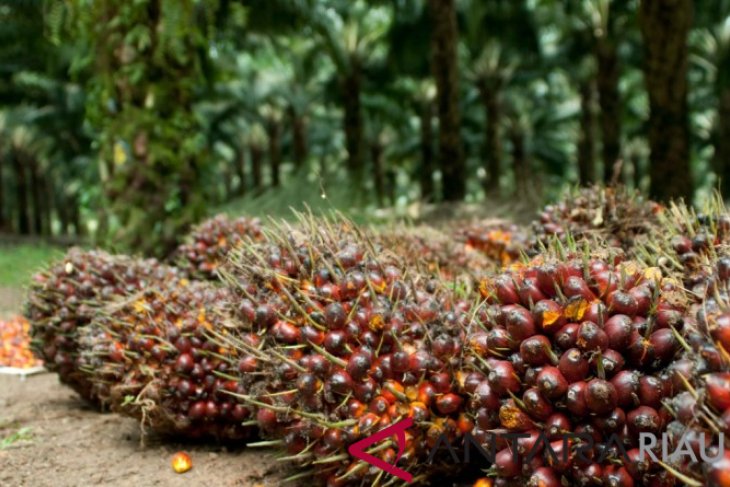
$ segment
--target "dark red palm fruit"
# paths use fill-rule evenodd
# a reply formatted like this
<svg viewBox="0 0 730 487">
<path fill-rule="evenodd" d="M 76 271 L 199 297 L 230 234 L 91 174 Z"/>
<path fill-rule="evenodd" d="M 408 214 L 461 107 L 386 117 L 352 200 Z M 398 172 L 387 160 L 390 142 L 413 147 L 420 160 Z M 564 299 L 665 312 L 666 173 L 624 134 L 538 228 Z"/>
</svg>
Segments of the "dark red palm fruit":
<svg viewBox="0 0 730 487">
<path fill-rule="evenodd" d="M 563 413 L 557 412 L 548 417 L 544 425 L 544 430 L 551 440 L 562 438 L 564 434 L 568 433 L 573 431 L 570 419 Z"/>
<path fill-rule="evenodd" d="M 571 383 L 584 380 L 588 374 L 589 370 L 589 363 L 582 355 L 581 351 L 576 348 L 572 348 L 565 351 L 560 358 L 558 368 L 567 381 Z"/>
<path fill-rule="evenodd" d="M 592 370 L 596 373 L 600 377 L 599 358 L 605 378 L 610 378 L 623 369 L 625 364 L 623 356 L 615 350 L 608 349 L 599 354 L 593 354 L 591 361 Z"/>
<path fill-rule="evenodd" d="M 609 315 L 607 308 L 603 302 L 599 301 L 592 301 L 586 310 L 583 315 L 582 320 L 586 321 L 590 321 L 596 323 L 600 326 L 604 324 L 607 320 Z"/>
<path fill-rule="evenodd" d="M 639 383 L 639 389 L 638 393 L 639 399 L 641 405 L 649 406 L 658 410 L 661 406 L 664 395 L 664 385 L 660 379 L 656 377 L 647 375 L 640 378 Z"/>
<path fill-rule="evenodd" d="M 524 361 L 520 353 L 513 353 L 507 358 L 512 363 L 516 373 L 520 376 L 524 376 L 528 366 Z"/>
<path fill-rule="evenodd" d="M 512 278 L 507 275 L 500 275 L 495 278 L 492 284 L 493 289 L 499 304 L 505 305 L 514 304 L 518 304 L 520 301 L 520 297 L 518 293 L 517 288 Z"/>
<path fill-rule="evenodd" d="M 536 276 L 538 286 L 542 293 L 551 298 L 556 296 L 558 291 L 562 286 L 562 277 L 565 275 L 562 264 L 556 263 L 547 263 L 538 267 Z"/>
<path fill-rule="evenodd" d="M 596 324 L 592 322 L 585 321 L 580 326 L 578 330 L 576 344 L 577 347 L 584 351 L 602 351 L 606 349 L 609 343 L 607 334 Z"/>
<path fill-rule="evenodd" d="M 499 396 L 491 386 L 489 382 L 485 380 L 478 385 L 473 395 L 473 400 L 478 407 L 484 408 L 490 410 L 497 410 L 499 407 Z"/>
<path fill-rule="evenodd" d="M 617 290 L 608 295 L 607 302 L 610 312 L 618 314 L 622 314 L 631 317 L 637 314 L 638 310 L 638 304 L 635 298 L 629 293 L 621 290 Z"/>
<path fill-rule="evenodd" d="M 560 349 L 565 350 L 575 347 L 577 341 L 578 331 L 580 325 L 576 323 L 569 323 L 562 327 L 554 336 L 554 341 Z"/>
<path fill-rule="evenodd" d="M 624 410 L 620 408 L 615 408 L 610 414 L 596 417 L 594 420 L 594 424 L 598 430 L 602 432 L 604 435 L 622 432 L 626 423 L 626 416 Z"/>
<path fill-rule="evenodd" d="M 500 357 L 504 357 L 514 350 L 515 346 L 515 341 L 510 334 L 505 328 L 495 327 L 487 332 L 487 348 L 489 356 Z"/>
<path fill-rule="evenodd" d="M 630 289 L 628 292 L 633 297 L 636 302 L 637 306 L 636 314 L 642 316 L 646 316 L 650 310 L 653 298 L 652 290 L 646 285 L 640 285 Z"/>
<path fill-rule="evenodd" d="M 626 452 L 626 461 L 624 461 L 624 466 L 628 472 L 635 481 L 641 481 L 651 469 L 651 464 L 649 454 L 642 454 L 639 448 L 632 448 Z"/>
<path fill-rule="evenodd" d="M 657 307 L 655 319 L 655 327 L 658 329 L 670 328 L 671 327 L 681 331 L 684 325 L 684 318 L 682 312 L 665 303 L 660 302 Z"/>
<path fill-rule="evenodd" d="M 301 342 L 302 335 L 300 328 L 290 323 L 282 321 L 277 321 L 270 329 L 271 336 L 278 342 L 288 345 L 293 345 Z"/>
<path fill-rule="evenodd" d="M 684 391 L 686 392 L 681 392 L 674 397 L 671 402 L 672 408 L 675 412 L 676 418 L 679 422 L 686 425 L 693 421 L 696 418 L 698 405 L 697 400 L 691 393 Z"/>
<path fill-rule="evenodd" d="M 602 379 L 592 379 L 587 385 L 585 392 L 585 401 L 590 411 L 599 415 L 604 415 L 610 413 L 618 404 L 616 388 L 609 382 Z"/>
<path fill-rule="evenodd" d="M 530 476 L 527 482 L 527 487 L 561 487 L 562 484 L 558 476 L 552 468 L 546 467 L 542 467 L 535 470 Z"/>
<path fill-rule="evenodd" d="M 706 373 L 713 372 L 718 372 L 726 369 L 726 360 L 724 356 L 714 345 L 707 343 L 701 345 L 698 351 L 701 358 L 699 370 Z"/>
<path fill-rule="evenodd" d="M 551 366 L 545 366 L 540 372 L 537 377 L 536 385 L 541 394 L 548 399 L 552 400 L 556 400 L 562 397 L 567 391 L 569 383 L 557 367 Z"/>
<path fill-rule="evenodd" d="M 545 458 L 546 462 L 552 469 L 558 473 L 562 473 L 566 471 L 571 467 L 574 455 L 571 450 L 573 441 L 569 439 L 567 441 L 561 438 L 561 439 L 550 442 L 550 448 L 554 454 L 546 453 Z"/>
<path fill-rule="evenodd" d="M 521 387 L 520 379 L 515 372 L 512 364 L 509 361 L 501 360 L 493 363 L 487 379 L 493 390 L 500 396 L 506 396 L 508 392 L 517 393 L 520 391 Z"/>
<path fill-rule="evenodd" d="M 622 370 L 611 379 L 611 382 L 615 389 L 617 394 L 617 402 L 619 406 L 624 408 L 631 407 L 639 404 L 639 400 L 640 374 L 634 370 Z"/>
<path fill-rule="evenodd" d="M 335 301 L 327 305 L 324 310 L 324 321 L 327 328 L 331 330 L 340 329 L 345 326 L 347 319 L 347 313 L 341 303 Z"/>
<path fill-rule="evenodd" d="M 712 337 L 715 342 L 719 342 L 726 351 L 730 354 L 730 314 L 722 314 L 715 319 L 714 322 L 710 328 Z M 730 258 L 725 258 L 729 263 L 730 266 Z"/>
<path fill-rule="evenodd" d="M 463 402 L 462 397 L 456 394 L 452 393 L 447 393 L 449 394 L 444 394 L 436 398 L 436 407 L 440 414 L 448 415 L 453 414 L 459 411 Z"/>
<path fill-rule="evenodd" d="M 195 366 L 195 363 L 192 356 L 188 353 L 181 353 L 177 358 L 175 364 L 175 369 L 177 373 L 182 374 L 190 374 Z"/>
<path fill-rule="evenodd" d="M 635 484 L 633 479 L 625 467 L 620 466 L 610 465 L 604 469 L 603 480 L 603 485 L 607 487 L 634 487 Z"/>
<path fill-rule="evenodd" d="M 730 487 L 730 451 L 725 451 L 722 457 L 717 461 L 712 463 L 706 467 L 707 471 L 707 487 Z"/>
<path fill-rule="evenodd" d="M 615 272 L 607 270 L 591 273 L 591 283 L 589 283 L 592 292 L 599 298 L 604 298 L 609 295 L 617 289 L 619 279 Z"/>
<path fill-rule="evenodd" d="M 637 332 L 643 336 L 647 335 L 649 332 L 649 323 L 646 317 L 640 316 L 635 316 L 632 321 L 632 326 L 633 330 Z"/>
<path fill-rule="evenodd" d="M 566 319 L 563 312 L 563 307 L 555 301 L 546 299 L 538 302 L 534 306 L 532 312 L 535 323 L 538 328 L 546 333 L 550 334 L 562 328 L 566 323 Z"/>
<path fill-rule="evenodd" d="M 608 337 L 610 349 L 619 350 L 619 351 L 624 350 L 629 346 L 633 329 L 632 319 L 628 316 L 623 314 L 617 314 L 606 320 L 603 328 Z"/>
<path fill-rule="evenodd" d="M 323 344 L 326 350 L 333 355 L 342 357 L 348 353 L 348 347 L 347 343 L 348 341 L 347 334 L 341 330 L 333 330 L 326 334 Z"/>
<path fill-rule="evenodd" d="M 515 306 L 507 312 L 506 319 L 506 329 L 514 341 L 519 342 L 536 334 L 537 330 L 534 320 L 531 314 L 526 308 L 519 306 Z"/>
<path fill-rule="evenodd" d="M 581 381 L 570 384 L 566 393 L 566 401 L 565 403 L 568 411 L 577 416 L 583 416 L 587 414 L 589 410 L 586 402 L 585 393 L 587 386 L 586 382 Z"/>
<path fill-rule="evenodd" d="M 671 245 L 675 252 L 680 255 L 687 253 L 692 251 L 692 243 L 691 239 L 684 235 L 677 235 L 671 238 Z"/>
<path fill-rule="evenodd" d="M 482 381 L 485 380 L 485 376 L 481 373 L 477 372 L 469 372 L 465 377 L 463 383 L 463 390 L 468 394 L 474 394 L 477 388 Z"/>
<path fill-rule="evenodd" d="M 596 298 L 583 278 L 578 276 L 569 276 L 562 287 L 563 294 L 568 298 L 579 297 L 589 302 L 593 302 Z"/>
<path fill-rule="evenodd" d="M 513 452 L 510 448 L 504 448 L 498 452 L 495 456 L 494 468 L 496 473 L 499 477 L 507 479 L 516 477 L 520 474 L 521 466 L 520 458 L 517 451 Z"/>
<path fill-rule="evenodd" d="M 730 409 L 728 409 L 721 415 L 720 420 L 720 424 L 721 428 L 726 434 L 730 434 Z"/>
<path fill-rule="evenodd" d="M 539 289 L 536 278 L 526 277 L 519 286 L 518 292 L 522 306 L 531 307 L 536 303 L 547 298 L 547 296 Z"/>
<path fill-rule="evenodd" d="M 548 400 L 543 397 L 537 388 L 531 387 L 524 392 L 522 399 L 525 410 L 530 416 L 538 420 L 543 421 L 547 419 L 554 411 L 552 404 Z"/>
<path fill-rule="evenodd" d="M 654 347 L 656 359 L 663 363 L 667 363 L 673 359 L 679 349 L 680 345 L 673 331 L 667 328 L 663 328 L 655 331 L 649 336 L 649 341 Z"/>
<path fill-rule="evenodd" d="M 627 423 L 629 434 L 638 439 L 640 433 L 650 433 L 657 434 L 661 431 L 662 423 L 660 416 L 654 408 L 642 405 L 631 411 L 627 414 Z"/>
<path fill-rule="evenodd" d="M 602 466 L 596 463 L 592 463 L 583 468 L 579 468 L 576 472 L 576 476 L 579 487 L 598 487 L 602 486 L 603 469 Z"/>
<path fill-rule="evenodd" d="M 523 433 L 530 436 L 525 437 L 521 437 L 517 439 L 517 450 L 520 455 L 524 458 L 531 452 L 535 449 L 537 454 L 540 451 L 542 446 L 542 442 L 538 443 L 538 440 L 540 440 L 541 431 L 537 429 L 532 429 Z M 523 465 L 523 470 L 530 465 Z"/>
<path fill-rule="evenodd" d="M 500 407 L 499 414 L 499 418 L 501 426 L 511 431 L 525 431 L 533 429 L 535 426 L 529 415 L 520 409 L 513 400 L 509 399 Z"/>
<path fill-rule="evenodd" d="M 629 363 L 641 368 L 646 368 L 653 364 L 656 356 L 654 346 L 648 339 L 646 339 L 635 330 L 634 330 L 626 355 Z"/>
<path fill-rule="evenodd" d="M 715 373 L 705 377 L 708 401 L 710 405 L 718 411 L 723 412 L 730 408 L 730 373 L 726 372 L 724 373 Z"/>
<path fill-rule="evenodd" d="M 534 366 L 540 366 L 548 364 L 553 364 L 557 362 L 557 358 L 554 352 L 553 352 L 551 343 L 549 339 L 543 335 L 536 335 L 522 341 L 520 345 L 520 354 L 525 363 Z"/>
</svg>

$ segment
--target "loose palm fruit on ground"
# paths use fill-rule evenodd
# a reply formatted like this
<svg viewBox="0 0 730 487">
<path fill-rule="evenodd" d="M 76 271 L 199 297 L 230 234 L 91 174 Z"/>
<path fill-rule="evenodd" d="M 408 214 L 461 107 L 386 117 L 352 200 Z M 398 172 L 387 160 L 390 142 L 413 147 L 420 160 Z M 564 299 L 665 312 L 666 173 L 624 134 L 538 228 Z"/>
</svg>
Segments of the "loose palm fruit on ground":
<svg viewBox="0 0 730 487">
<path fill-rule="evenodd" d="M 195 227 L 173 255 L 173 261 L 191 277 L 196 279 L 213 280 L 217 279 L 216 270 L 224 261 L 229 252 L 243 241 L 248 239 L 257 240 L 261 238 L 261 225 L 258 219 L 242 217 L 234 218 L 221 214 L 205 221 Z"/>
<path fill-rule="evenodd" d="M 660 435 L 672 417 L 665 405 L 678 391 L 673 386 L 670 366 L 682 350 L 681 337 L 689 300 L 675 280 L 663 278 L 658 269 L 641 267 L 634 262 L 575 253 L 561 248 L 541 255 L 529 263 L 513 265 L 501 275 L 484 280 L 479 287 L 485 302 L 474 315 L 482 326 L 472 328 L 466 338 L 465 369 L 473 369 L 471 380 L 478 383 L 466 404 L 468 414 L 474 421 L 473 436 L 488 450 L 496 440 L 498 455 L 490 469 L 496 481 L 511 485 L 649 485 L 665 471 L 657 464 L 646 470 L 628 468 L 633 464 L 620 451 L 638 447 L 639 434 L 649 432 Z M 494 431 L 526 435 L 516 447 L 521 456 L 515 460 L 505 439 L 495 438 Z M 579 434 L 592 440 L 592 445 L 567 438 L 565 434 Z M 538 454 L 532 457 L 527 454 L 534 449 Z"/>
<path fill-rule="evenodd" d="M 57 372 L 61 381 L 74 389 L 83 397 L 93 402 L 97 399 L 93 396 L 87 374 L 80 372 L 78 335 L 80 329 L 90 324 L 100 308 L 116 299 L 136 293 L 153 283 L 177 278 L 179 272 L 173 268 L 165 266 L 152 259 L 136 259 L 131 257 L 111 255 L 102 251 L 84 251 L 80 249 L 71 249 L 64 258 L 34 276 L 28 290 L 25 307 L 25 315 L 31 325 L 32 349 L 36 356 L 43 360 L 45 367 L 52 372 Z"/>
<path fill-rule="evenodd" d="M 414 422 L 399 445 L 392 441 L 372 446 L 372 454 L 411 473 L 421 483 L 427 475 L 444 468 L 443 461 L 427 462 L 428 452 L 442 433 L 456 444 L 464 433 L 472 428 L 472 421 L 463 414 L 465 403 L 461 383 L 455 372 L 459 367 L 465 322 L 470 319 L 469 306 L 454 300 L 438 281 L 418 275 L 388 251 L 375 251 L 350 222 L 303 219 L 296 231 L 285 226 L 265 231 L 265 242 L 243 247 L 233 254 L 224 271 L 225 282 L 233 284 L 241 297 L 239 305 L 245 324 L 260 335 L 264 344 L 257 350 L 249 346 L 240 347 L 261 362 L 267 376 L 241 397 L 242 404 L 253 408 L 263 435 L 286 450 L 287 459 L 305 468 L 318 485 L 370 485 L 384 479 L 382 470 L 349 456 L 346 447 L 388 426 L 409 418 Z"/>
<path fill-rule="evenodd" d="M 591 239 L 595 237 L 605 241 L 612 246 L 621 247 L 627 250 L 633 247 L 638 236 L 647 234 L 658 222 L 657 217 L 664 209 L 657 203 L 646 200 L 638 193 L 623 187 L 604 187 L 594 186 L 569 192 L 557 203 L 547 206 L 540 212 L 538 220 L 533 223 L 533 229 L 536 238 L 535 245 L 542 243 L 546 245 L 554 238 L 565 239 L 569 234 L 575 239 Z"/>
<path fill-rule="evenodd" d="M 242 394 L 246 392 L 244 381 L 234 380 L 233 371 L 245 371 L 247 380 L 251 380 L 256 374 L 256 362 L 248 356 L 217 344 L 213 337 L 227 336 L 256 346 L 259 338 L 236 327 L 234 313 L 230 312 L 233 296 L 224 288 L 217 288 L 206 282 L 189 283 L 183 279 L 162 282 L 122 301 L 111 304 L 103 309 L 93 325 L 85 327 L 80 340 L 85 371 L 94 385 L 94 393 L 112 410 L 139 420 L 144 431 L 187 438 L 212 437 L 222 439 L 239 439 L 249 437 L 253 429 L 242 424 L 252 419 L 250 410 L 239 403 L 230 393 Z"/>
<path fill-rule="evenodd" d="M 42 365 L 42 362 L 34 356 L 30 348 L 30 325 L 26 319 L 20 316 L 16 316 L 6 320 L 0 320 L 0 367 L 9 367 L 26 369 Z"/>
</svg>

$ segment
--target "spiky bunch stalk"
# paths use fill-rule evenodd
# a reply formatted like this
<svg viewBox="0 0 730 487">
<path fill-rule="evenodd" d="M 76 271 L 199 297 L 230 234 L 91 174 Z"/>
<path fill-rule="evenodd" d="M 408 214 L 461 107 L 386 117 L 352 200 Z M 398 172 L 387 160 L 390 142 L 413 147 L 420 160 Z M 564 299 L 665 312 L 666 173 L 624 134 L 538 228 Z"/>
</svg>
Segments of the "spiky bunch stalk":
<svg viewBox="0 0 730 487">
<path fill-rule="evenodd" d="M 70 250 L 64 258 L 34 276 L 28 290 L 25 306 L 25 316 L 31 324 L 32 350 L 43 361 L 46 369 L 58 373 L 61 381 L 76 390 L 82 397 L 93 402 L 97 401 L 87 374 L 80 370 L 84 363 L 79 354 L 79 331 L 93 321 L 99 309 L 108 303 L 146 288 L 151 283 L 174 279 L 179 273 L 173 268 L 165 266 L 153 259 L 137 259 L 125 256 L 115 256 L 99 250 L 85 251 L 75 248 Z"/>
<path fill-rule="evenodd" d="M 192 278 L 204 280 L 217 280 L 216 270 L 225 260 L 230 251 L 247 239 L 257 240 L 261 238 L 261 225 L 258 219 L 245 217 L 231 218 L 224 214 L 220 214 L 201 223 L 194 228 L 172 256 L 173 261 Z"/>
<path fill-rule="evenodd" d="M 421 482 L 443 466 L 426 464 L 429 449 L 442 433 L 455 441 L 473 426 L 463 412 L 464 401 L 457 375 L 465 326 L 470 317 L 466 306 L 452 298 L 439 283 L 411 272 L 400 259 L 389 253 L 375 250 L 368 238 L 348 221 L 300 217 L 299 231 L 283 223 L 264 233 L 264 241 L 237 250 L 222 275 L 241 295 L 238 311 L 245 317 L 244 326 L 251 326 L 263 340 L 260 347 L 245 346 L 223 339 L 224 346 L 242 347 L 242 351 L 255 356 L 268 376 L 238 398 L 254 410 L 263 435 L 286 451 L 284 461 L 298 463 L 318 485 L 392 485 L 399 479 L 352 457 L 346 451 L 349 444 L 409 417 L 415 422 L 407 432 L 401 458 L 394 440 L 373 446 L 371 453 L 412 473 Z"/>
<path fill-rule="evenodd" d="M 521 485 L 550 487 L 564 485 L 601 485 L 622 486 L 645 485 L 667 476 L 661 466 L 635 462 L 640 432 L 662 434 L 672 417 L 664 403 L 678 392 L 673 381 L 671 364 L 680 348 L 679 336 L 684 324 L 686 298 L 676 282 L 662 277 L 657 268 L 641 268 L 633 262 L 608 257 L 596 258 L 586 251 L 573 255 L 560 249 L 559 256 L 546 254 L 529 263 L 515 266 L 503 274 L 482 282 L 481 290 L 486 302 L 476 317 L 484 325 L 467 336 L 467 360 L 474 369 L 465 380 L 465 390 L 471 394 L 467 409 L 476 422 L 472 435 L 487 449 L 494 448 L 495 460 L 489 471 L 491 479 L 480 479 L 483 485 Z M 496 432 L 524 434 L 514 445 L 492 434 Z M 584 439 L 566 439 L 565 433 L 592 439 L 592 446 Z M 576 455 L 581 448 L 584 459 Z"/>
</svg>

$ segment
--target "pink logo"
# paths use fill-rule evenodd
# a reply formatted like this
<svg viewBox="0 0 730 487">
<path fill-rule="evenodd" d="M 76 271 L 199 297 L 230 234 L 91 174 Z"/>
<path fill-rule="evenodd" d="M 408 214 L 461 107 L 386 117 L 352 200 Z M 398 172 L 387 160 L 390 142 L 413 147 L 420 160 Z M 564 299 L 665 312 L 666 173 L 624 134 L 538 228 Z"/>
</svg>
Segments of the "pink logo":
<svg viewBox="0 0 730 487">
<path fill-rule="evenodd" d="M 354 457 L 376 467 L 409 483 L 413 481 L 413 475 L 402 469 L 387 463 L 381 459 L 370 454 L 364 451 L 372 445 L 391 436 L 395 435 L 397 440 L 398 450 L 395 463 L 401 458 L 404 452 L 406 444 L 405 430 L 412 426 L 413 422 L 412 418 L 407 418 L 353 444 L 348 448 L 348 452 Z"/>
</svg>

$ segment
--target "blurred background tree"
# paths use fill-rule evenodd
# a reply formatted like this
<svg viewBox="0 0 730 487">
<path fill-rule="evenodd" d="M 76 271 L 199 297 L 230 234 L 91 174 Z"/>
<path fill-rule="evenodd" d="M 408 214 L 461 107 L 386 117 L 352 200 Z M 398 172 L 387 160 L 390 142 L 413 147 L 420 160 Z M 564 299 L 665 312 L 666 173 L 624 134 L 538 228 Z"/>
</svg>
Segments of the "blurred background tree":
<svg viewBox="0 0 730 487">
<path fill-rule="evenodd" d="M 373 214 L 381 207 L 403 212 L 416 202 L 463 201 L 482 204 L 518 199 L 542 202 L 572 185 L 615 181 L 650 192 L 654 198 L 703 198 L 719 184 L 727 195 L 730 179 L 730 1 L 650 0 L 143 0 L 132 2 L 77 0 L 0 0 L 0 231 L 5 234 L 60 239 L 88 238 L 156 255 L 165 255 L 188 226 L 204 214 L 222 210 L 260 214 L 278 213 L 305 203 L 314 209 L 334 207 Z"/>
</svg>

